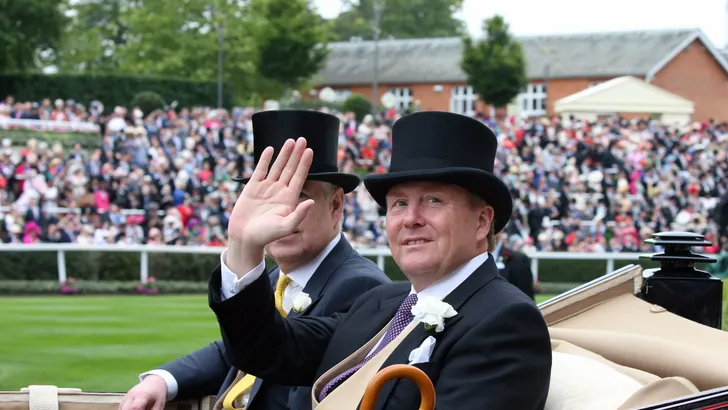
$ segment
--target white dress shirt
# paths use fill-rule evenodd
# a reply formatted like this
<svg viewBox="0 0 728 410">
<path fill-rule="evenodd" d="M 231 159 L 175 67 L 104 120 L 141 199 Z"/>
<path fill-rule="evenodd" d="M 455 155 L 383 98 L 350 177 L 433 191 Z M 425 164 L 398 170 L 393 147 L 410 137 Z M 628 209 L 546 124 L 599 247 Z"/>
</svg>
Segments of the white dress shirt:
<svg viewBox="0 0 728 410">
<path fill-rule="evenodd" d="M 304 289 L 310 279 L 323 261 L 339 242 L 342 236 L 338 233 L 335 237 L 317 257 L 310 262 L 287 274 L 291 280 L 285 289 L 282 304 L 284 310 L 289 313 L 292 308 L 292 297 Z M 222 292 L 223 300 L 229 299 L 242 290 L 248 285 L 257 279 L 265 270 L 265 260 L 240 279 L 225 265 L 225 259 L 227 248 L 221 254 L 220 258 L 222 277 Z M 171 373 L 162 369 L 155 369 L 144 373 L 139 376 L 141 382 L 147 375 L 156 375 L 163 378 L 167 386 L 167 401 L 173 400 L 178 393 L 178 383 Z M 246 394 L 243 400 L 244 405 L 247 404 L 248 395 Z M 280 274 L 286 274 L 281 271 Z"/>
<path fill-rule="evenodd" d="M 455 270 L 444 279 L 429 286 L 419 292 L 415 292 L 413 285 L 410 290 L 410 294 L 417 293 L 418 297 L 423 296 L 430 296 L 442 300 L 461 284 L 480 266 L 492 257 L 487 251 L 470 260 L 460 267 Z M 230 290 L 236 293 L 241 291 L 261 275 L 265 266 L 263 262 L 255 268 L 239 279 L 221 262 L 223 277 L 228 273 L 236 278 L 235 282 Z M 385 336 L 382 337 L 370 352 L 375 350 Z"/>
<path fill-rule="evenodd" d="M 466 263 L 442 280 L 431 285 L 423 289 L 419 292 L 415 292 L 413 285 L 409 294 L 417 293 L 418 299 L 423 296 L 427 296 L 436 298 L 442 300 L 465 281 L 474 271 L 491 257 L 489 253 L 485 252 L 475 257 Z M 384 334 L 370 352 L 370 353 L 376 349 L 384 338 Z"/>
</svg>

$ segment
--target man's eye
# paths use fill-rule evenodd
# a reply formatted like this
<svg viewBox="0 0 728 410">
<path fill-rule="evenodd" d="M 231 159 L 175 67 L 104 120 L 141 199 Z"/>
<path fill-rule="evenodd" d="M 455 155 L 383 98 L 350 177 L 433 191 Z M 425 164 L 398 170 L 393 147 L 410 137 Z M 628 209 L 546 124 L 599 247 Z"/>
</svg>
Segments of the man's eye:
<svg viewBox="0 0 728 410">
<path fill-rule="evenodd" d="M 428 202 L 434 203 L 438 203 L 443 202 L 438 198 L 433 197 L 428 199 Z"/>
</svg>

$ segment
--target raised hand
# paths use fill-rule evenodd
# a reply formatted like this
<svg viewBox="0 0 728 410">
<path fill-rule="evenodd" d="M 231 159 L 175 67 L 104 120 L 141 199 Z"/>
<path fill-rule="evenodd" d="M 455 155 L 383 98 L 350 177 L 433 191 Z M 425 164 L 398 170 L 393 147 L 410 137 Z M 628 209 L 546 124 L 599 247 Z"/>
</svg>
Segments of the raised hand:
<svg viewBox="0 0 728 410">
<path fill-rule="evenodd" d="M 311 149 L 306 148 L 306 139 L 300 138 L 296 141 L 290 139 L 285 143 L 272 167 L 268 170 L 273 154 L 273 147 L 267 147 L 263 152 L 249 181 L 245 186 L 232 211 L 228 227 L 230 258 L 235 254 L 258 254 L 268 244 L 293 233 L 303 219 L 314 202 L 310 199 L 299 203 L 299 196 L 312 162 L 313 154 Z M 255 261 L 254 267 L 260 261 Z M 241 274 L 246 272 L 235 272 Z M 238 252 L 232 248 L 237 248 Z"/>
</svg>

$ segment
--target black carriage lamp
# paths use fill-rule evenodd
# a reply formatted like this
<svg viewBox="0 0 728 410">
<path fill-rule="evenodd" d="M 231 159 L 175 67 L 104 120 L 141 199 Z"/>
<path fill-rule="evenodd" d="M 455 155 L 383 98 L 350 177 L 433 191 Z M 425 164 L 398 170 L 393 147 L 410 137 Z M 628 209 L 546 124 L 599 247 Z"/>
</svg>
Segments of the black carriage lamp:
<svg viewBox="0 0 728 410">
<path fill-rule="evenodd" d="M 710 246 L 711 242 L 705 240 L 703 235 L 687 232 L 661 232 L 644 241 L 664 248 L 664 252 L 647 255 L 641 255 L 639 259 L 648 259 L 662 263 L 660 268 L 643 270 L 643 285 L 639 296 L 646 302 L 657 305 L 675 314 L 704 325 L 721 329 L 722 317 L 722 298 L 723 288 L 722 281 L 709 273 L 695 268 L 695 263 L 716 263 L 716 259 L 691 252 L 693 246 Z"/>
</svg>

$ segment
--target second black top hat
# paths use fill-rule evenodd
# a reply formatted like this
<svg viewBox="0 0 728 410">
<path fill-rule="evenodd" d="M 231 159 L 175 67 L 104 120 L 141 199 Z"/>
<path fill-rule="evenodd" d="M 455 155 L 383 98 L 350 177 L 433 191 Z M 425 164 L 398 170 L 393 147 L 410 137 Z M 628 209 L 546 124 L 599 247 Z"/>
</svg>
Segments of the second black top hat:
<svg viewBox="0 0 728 410">
<path fill-rule="evenodd" d="M 314 155 L 307 179 L 328 182 L 342 188 L 346 194 L 353 191 L 361 181 L 356 175 L 338 172 L 338 144 L 340 121 L 336 116 L 315 111 L 303 110 L 272 110 L 255 113 L 252 117 L 254 140 L 254 161 L 256 166 L 264 149 L 269 146 L 274 147 L 274 154 L 271 164 L 275 161 L 283 145 L 287 139 L 305 138 L 307 142 L 307 147 L 312 149 Z M 233 181 L 247 183 L 250 178 L 233 177 Z"/>
</svg>

